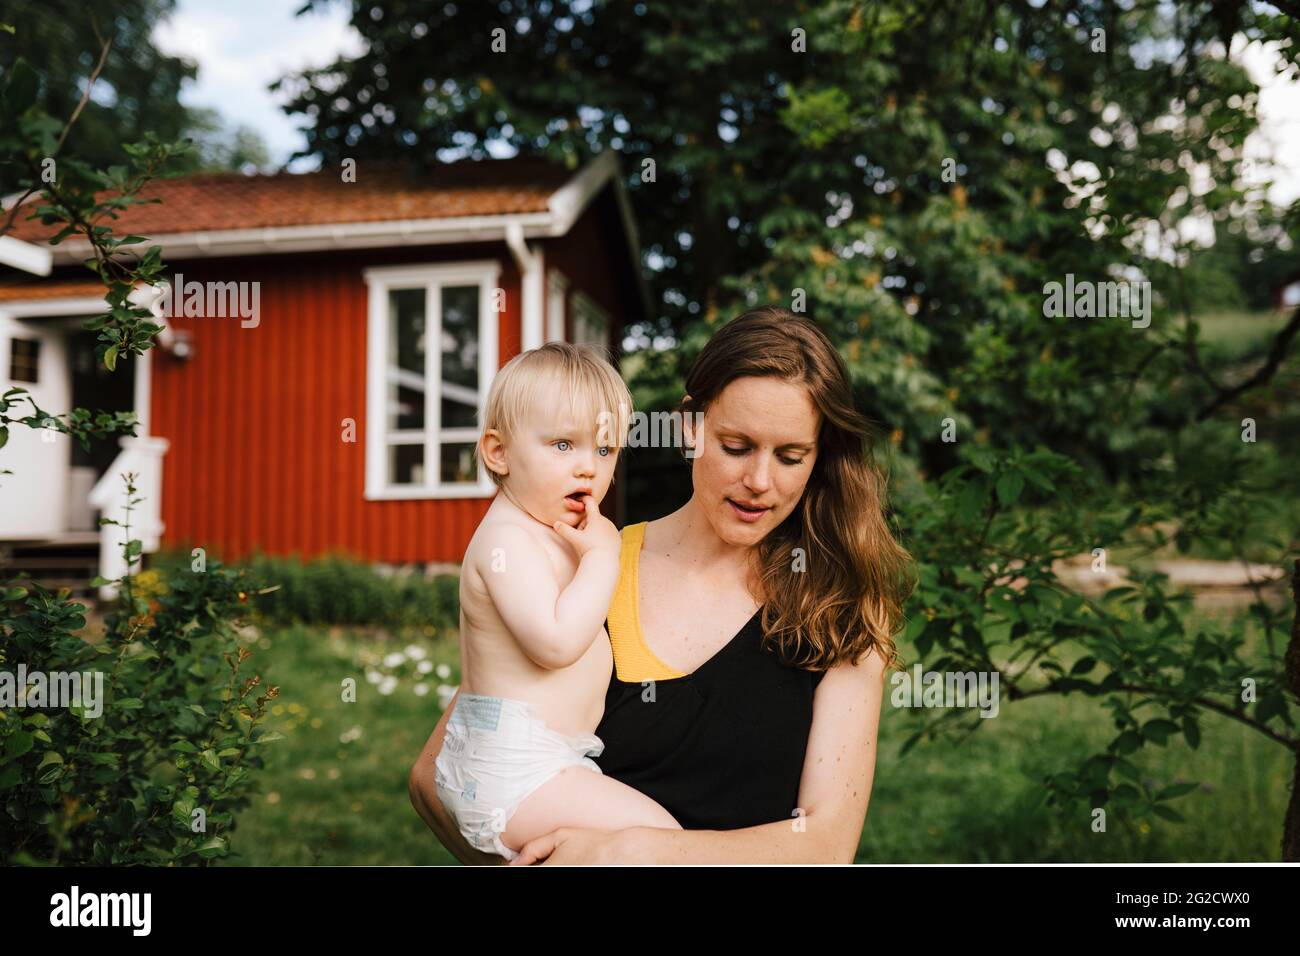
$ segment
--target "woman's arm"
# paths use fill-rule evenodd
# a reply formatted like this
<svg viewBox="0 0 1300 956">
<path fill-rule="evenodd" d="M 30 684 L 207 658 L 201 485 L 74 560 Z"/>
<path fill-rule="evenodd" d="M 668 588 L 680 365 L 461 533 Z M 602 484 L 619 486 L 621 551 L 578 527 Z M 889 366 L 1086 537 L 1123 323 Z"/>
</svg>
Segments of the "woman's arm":
<svg viewBox="0 0 1300 956">
<path fill-rule="evenodd" d="M 621 864 L 702 864 L 853 863 L 867 811 L 875 769 L 878 726 L 884 686 L 884 661 L 874 651 L 859 665 L 844 663 L 829 670 L 815 692 L 814 712 L 799 790 L 799 810 L 790 819 L 736 830 L 674 830 L 638 827 L 608 833 L 577 828 L 563 828 L 525 845 L 513 864 L 527 864 L 542 859 L 553 865 L 605 862 Z"/>
<path fill-rule="evenodd" d="M 456 704 L 459 694 L 458 689 L 430 737 L 410 773 L 408 787 L 411 803 L 442 845 L 464 865 L 501 865 L 505 862 L 500 856 L 479 851 L 468 844 L 443 806 L 438 796 L 434 775 L 434 763 L 442 747 L 446 724 Z"/>
</svg>

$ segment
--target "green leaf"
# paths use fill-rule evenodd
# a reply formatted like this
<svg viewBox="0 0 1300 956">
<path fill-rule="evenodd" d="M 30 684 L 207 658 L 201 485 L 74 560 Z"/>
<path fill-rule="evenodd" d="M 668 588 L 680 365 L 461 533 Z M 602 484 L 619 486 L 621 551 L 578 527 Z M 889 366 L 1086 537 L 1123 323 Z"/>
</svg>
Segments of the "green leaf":
<svg viewBox="0 0 1300 956">
<path fill-rule="evenodd" d="M 1137 732 L 1129 730 L 1123 733 L 1116 739 L 1115 744 L 1116 751 L 1121 754 L 1130 753 L 1138 749 L 1141 744 L 1142 738 Z"/>
<path fill-rule="evenodd" d="M 203 843 L 196 851 L 199 855 L 205 858 L 212 858 L 224 855 L 227 851 L 227 844 L 224 838 L 217 836 L 213 836 Z"/>
<path fill-rule="evenodd" d="M 143 708 L 144 702 L 138 698 L 123 698 L 114 702 L 114 707 L 121 710 L 137 710 Z"/>
<path fill-rule="evenodd" d="M 1174 809 L 1163 804 L 1158 804 L 1153 807 L 1153 812 L 1158 816 L 1169 821 L 1181 823 L 1185 822 L 1185 818 Z"/>
<path fill-rule="evenodd" d="M 992 623 L 986 623 L 983 630 L 986 644 L 1002 643 L 1009 640 L 1014 626 L 1010 621 L 999 620 Z"/>
<path fill-rule="evenodd" d="M 1024 483 L 1024 477 L 1019 472 L 1005 472 L 997 479 L 996 490 L 999 501 L 1005 507 L 1011 506 L 1019 499 Z"/>
<path fill-rule="evenodd" d="M 1286 703 L 1283 694 L 1276 690 L 1269 690 L 1261 695 L 1258 706 L 1256 715 L 1259 721 L 1266 722 L 1274 717 L 1286 712 Z"/>
<path fill-rule="evenodd" d="M 203 751 L 200 758 L 203 763 L 211 769 L 218 772 L 221 768 L 220 760 L 213 749 L 208 749 Z"/>
<path fill-rule="evenodd" d="M 1141 733 L 1143 737 L 1160 745 L 1164 745 L 1170 735 L 1179 732 L 1178 725 L 1167 719 L 1154 719 L 1142 726 Z"/>
<path fill-rule="evenodd" d="M 1184 735 L 1188 743 L 1193 749 L 1197 749 L 1200 743 L 1201 737 L 1198 724 L 1194 717 L 1189 715 L 1184 717 L 1182 723 Z"/>
<path fill-rule="evenodd" d="M 39 78 L 36 71 L 21 57 L 16 60 L 11 68 L 5 96 L 6 112 L 12 117 L 17 118 L 35 103 L 39 88 Z"/>
<path fill-rule="evenodd" d="M 114 371 L 118 352 L 118 345 L 113 345 L 106 349 L 103 359 L 105 367 L 110 371 Z"/>
<path fill-rule="evenodd" d="M 1085 657 L 1076 662 L 1070 670 L 1070 675 L 1078 675 L 1087 673 L 1094 669 L 1097 663 L 1096 659 L 1092 657 Z"/>
<path fill-rule="evenodd" d="M 987 490 L 985 478 L 981 477 L 972 480 L 963 486 L 957 497 L 957 511 L 960 518 L 964 523 L 972 523 L 979 514 L 984 505 Z"/>
<path fill-rule="evenodd" d="M 12 735 L 7 739 L 4 754 L 0 761 L 6 763 L 13 761 L 24 755 L 32 749 L 34 742 L 31 734 L 21 730 Z"/>
<path fill-rule="evenodd" d="M 1186 783 L 1173 784 L 1166 787 L 1156 794 L 1156 800 L 1161 801 L 1185 795 L 1198 788 L 1199 783 L 1195 782 L 1184 782 Z"/>
<path fill-rule="evenodd" d="M 1035 469 L 1026 466 L 1023 470 L 1025 475 L 1029 481 L 1041 490 L 1049 494 L 1055 491 L 1053 483 L 1040 472 Z"/>
</svg>

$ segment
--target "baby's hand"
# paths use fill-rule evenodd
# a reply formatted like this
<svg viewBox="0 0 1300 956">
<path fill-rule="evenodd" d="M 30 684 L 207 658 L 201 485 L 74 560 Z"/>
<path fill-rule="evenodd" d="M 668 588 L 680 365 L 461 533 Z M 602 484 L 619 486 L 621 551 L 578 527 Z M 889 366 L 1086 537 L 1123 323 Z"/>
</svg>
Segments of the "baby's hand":
<svg viewBox="0 0 1300 956">
<path fill-rule="evenodd" d="M 593 496 L 585 495 L 583 499 L 585 514 L 578 528 L 574 528 L 563 522 L 557 521 L 552 527 L 572 547 L 580 559 L 590 551 L 598 549 L 605 549 L 612 552 L 616 561 L 621 547 L 621 538 L 615 525 L 601 513 Z"/>
</svg>

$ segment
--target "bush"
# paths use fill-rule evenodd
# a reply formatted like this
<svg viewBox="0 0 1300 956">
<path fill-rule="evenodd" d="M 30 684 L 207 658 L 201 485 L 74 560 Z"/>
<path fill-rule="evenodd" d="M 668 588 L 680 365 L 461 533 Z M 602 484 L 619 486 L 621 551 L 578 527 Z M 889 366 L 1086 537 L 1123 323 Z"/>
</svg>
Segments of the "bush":
<svg viewBox="0 0 1300 956">
<path fill-rule="evenodd" d="M 246 671 L 251 652 L 241 640 L 240 615 L 247 610 L 249 587 L 246 576 L 212 561 L 202 574 L 179 569 L 145 591 L 124 577 L 122 595 L 95 644 L 74 634 L 85 625 L 85 606 L 38 586 L 0 590 L 0 621 L 5 669 L 12 674 L 21 662 L 32 673 L 87 675 L 98 691 L 84 690 L 79 703 L 70 706 L 0 709 L 0 844 L 7 862 L 15 864 L 202 864 L 228 854 L 237 811 L 248 805 L 253 771 L 261 767 L 260 745 L 281 735 L 256 733 L 267 703 L 279 692 Z"/>
<path fill-rule="evenodd" d="M 304 561 L 299 559 L 258 555 L 243 563 L 253 581 L 274 588 L 258 600 L 258 614 L 274 624 L 294 623 L 388 627 L 395 629 L 409 628 L 431 635 L 456 629 L 459 623 L 458 576 L 453 574 L 439 575 L 430 580 L 415 574 L 387 576 L 368 563 L 341 555 L 328 555 Z M 189 558 L 180 552 L 160 556 L 153 567 L 188 567 Z"/>
</svg>

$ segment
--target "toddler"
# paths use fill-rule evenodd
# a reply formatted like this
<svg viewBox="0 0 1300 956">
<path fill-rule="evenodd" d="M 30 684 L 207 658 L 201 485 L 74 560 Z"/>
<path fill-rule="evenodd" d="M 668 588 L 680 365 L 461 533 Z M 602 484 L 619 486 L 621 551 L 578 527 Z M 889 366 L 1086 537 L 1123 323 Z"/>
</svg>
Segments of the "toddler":
<svg viewBox="0 0 1300 956">
<path fill-rule="evenodd" d="M 603 625 L 619 575 L 620 536 L 598 507 L 609 487 L 627 428 L 631 397 L 616 370 L 592 347 L 553 342 L 515 357 L 496 375 L 490 390 L 477 452 L 499 489 L 467 547 L 460 578 L 462 681 L 434 768 L 439 797 L 467 841 L 479 850 L 514 859 L 523 843 L 566 825 L 612 830 L 635 826 L 680 828 L 676 820 L 653 799 L 603 774 L 590 755 L 599 756 L 605 745 L 593 732 L 601 719 L 612 667 L 611 646 Z"/>
</svg>

